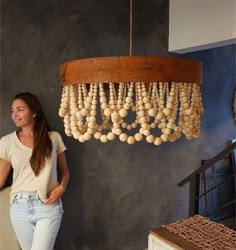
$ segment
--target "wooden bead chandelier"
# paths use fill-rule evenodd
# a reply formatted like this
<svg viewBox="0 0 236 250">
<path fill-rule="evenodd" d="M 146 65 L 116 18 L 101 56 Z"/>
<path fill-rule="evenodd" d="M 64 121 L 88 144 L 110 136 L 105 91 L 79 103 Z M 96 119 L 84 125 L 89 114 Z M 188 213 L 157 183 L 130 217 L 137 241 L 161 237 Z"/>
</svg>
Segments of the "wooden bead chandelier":
<svg viewBox="0 0 236 250">
<path fill-rule="evenodd" d="M 200 120 L 203 109 L 200 87 L 202 79 L 202 63 L 198 61 L 186 59 L 164 57 L 146 56 L 126 56 L 122 57 L 105 57 L 75 60 L 65 63 L 60 66 L 62 93 L 59 115 L 64 119 L 65 132 L 67 136 L 72 136 L 77 140 L 84 142 L 94 138 L 104 143 L 113 140 L 117 137 L 123 142 L 130 144 L 144 140 L 149 143 L 154 143 L 156 146 L 168 141 L 173 142 L 183 135 L 188 139 L 197 138 L 200 134 Z"/>
<path fill-rule="evenodd" d="M 173 142 L 183 134 L 188 139 L 199 137 L 200 133 L 200 120 L 203 109 L 200 89 L 200 85 L 202 81 L 202 63 L 194 60 L 151 56 L 132 56 L 132 15 L 133 1 L 130 0 L 130 56 L 93 58 L 76 60 L 64 63 L 60 67 L 60 71 L 62 91 L 61 103 L 59 111 L 59 115 L 64 119 L 65 132 L 67 136 L 72 136 L 77 140 L 84 142 L 94 138 L 104 143 L 113 140 L 117 137 L 123 142 L 130 144 L 140 141 L 145 140 L 149 143 L 154 143 L 156 146 L 168 141 Z"/>
</svg>

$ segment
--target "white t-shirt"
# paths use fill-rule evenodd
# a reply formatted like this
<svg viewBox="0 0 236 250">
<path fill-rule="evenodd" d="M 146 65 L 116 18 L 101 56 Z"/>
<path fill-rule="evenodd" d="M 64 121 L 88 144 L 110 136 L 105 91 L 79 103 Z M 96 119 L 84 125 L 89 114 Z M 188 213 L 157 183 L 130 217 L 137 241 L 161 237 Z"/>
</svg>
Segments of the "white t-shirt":
<svg viewBox="0 0 236 250">
<path fill-rule="evenodd" d="M 58 185 L 57 174 L 57 156 L 61 153 L 66 150 L 66 148 L 59 133 L 54 131 L 50 131 L 49 136 L 52 142 L 52 150 L 51 157 L 45 161 L 45 166 L 40 172 L 39 176 L 35 176 L 30 164 L 30 158 L 32 154 L 32 149 L 22 144 L 15 132 L 2 137 L 0 141 L 0 158 L 10 162 L 13 168 L 13 181 L 10 194 L 10 202 L 11 204 L 17 192 L 37 192 L 40 198 L 43 202 L 46 200 L 48 192 Z"/>
</svg>

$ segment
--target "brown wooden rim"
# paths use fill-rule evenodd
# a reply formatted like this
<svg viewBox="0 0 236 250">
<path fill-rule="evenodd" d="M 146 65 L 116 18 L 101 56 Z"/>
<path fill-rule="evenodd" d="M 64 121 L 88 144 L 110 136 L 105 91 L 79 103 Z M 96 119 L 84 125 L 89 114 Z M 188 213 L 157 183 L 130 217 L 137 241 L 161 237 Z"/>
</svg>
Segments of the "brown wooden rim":
<svg viewBox="0 0 236 250">
<path fill-rule="evenodd" d="M 202 74 L 203 66 L 201 62 L 196 60 L 190 59 L 170 57 L 142 56 L 120 56 L 118 57 L 104 57 L 80 59 L 67 62 L 60 65 L 60 70 L 61 86 L 85 83 L 96 83 L 100 82 L 105 83 L 112 82 L 116 83 L 121 82 L 183 82 L 202 84 Z"/>
</svg>

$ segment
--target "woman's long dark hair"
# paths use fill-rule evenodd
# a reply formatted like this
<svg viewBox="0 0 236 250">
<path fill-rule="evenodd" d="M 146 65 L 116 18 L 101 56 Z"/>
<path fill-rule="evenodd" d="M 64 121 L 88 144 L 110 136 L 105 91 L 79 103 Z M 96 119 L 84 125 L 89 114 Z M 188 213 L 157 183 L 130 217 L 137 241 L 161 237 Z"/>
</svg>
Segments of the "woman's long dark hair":
<svg viewBox="0 0 236 250">
<path fill-rule="evenodd" d="M 42 107 L 37 97 L 30 93 L 26 92 L 24 93 L 20 93 L 15 96 L 14 99 L 20 99 L 24 101 L 32 112 L 36 114 L 35 120 L 34 133 L 34 144 L 32 154 L 30 161 L 31 167 L 34 172 L 36 176 L 38 176 L 45 165 L 46 159 L 50 157 L 52 150 L 52 143 L 49 137 L 48 132 L 50 128 L 46 119 L 43 113 Z"/>
</svg>

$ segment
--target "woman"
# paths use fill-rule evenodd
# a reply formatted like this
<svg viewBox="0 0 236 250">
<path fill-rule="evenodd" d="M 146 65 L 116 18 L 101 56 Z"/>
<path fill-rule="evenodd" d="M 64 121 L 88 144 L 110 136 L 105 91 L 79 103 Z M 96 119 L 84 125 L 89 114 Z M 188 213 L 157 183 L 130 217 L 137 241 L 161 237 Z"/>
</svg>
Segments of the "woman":
<svg viewBox="0 0 236 250">
<path fill-rule="evenodd" d="M 52 250 L 54 246 L 55 240 L 59 229 L 63 211 L 60 199 L 65 191 L 69 180 L 69 173 L 64 152 L 66 148 L 61 138 L 60 134 L 54 131 L 49 131 L 48 123 L 43 113 L 41 105 L 37 97 L 29 93 L 19 93 L 13 100 L 11 109 L 12 119 L 16 126 L 21 129 L 5 136 L 0 141 L 0 190 L 6 181 L 12 166 L 13 168 L 13 181 L 10 194 L 10 201 L 11 205 L 10 214 L 11 220 L 15 233 L 20 245 L 23 250 Z M 60 185 L 57 180 L 57 165 L 60 172 Z"/>
</svg>

